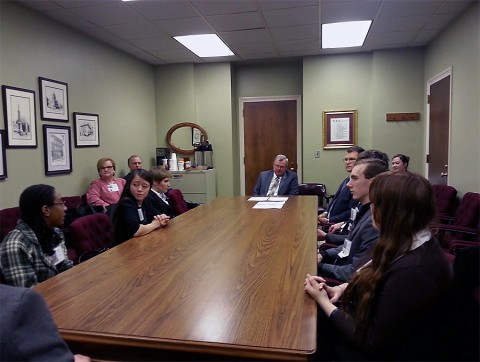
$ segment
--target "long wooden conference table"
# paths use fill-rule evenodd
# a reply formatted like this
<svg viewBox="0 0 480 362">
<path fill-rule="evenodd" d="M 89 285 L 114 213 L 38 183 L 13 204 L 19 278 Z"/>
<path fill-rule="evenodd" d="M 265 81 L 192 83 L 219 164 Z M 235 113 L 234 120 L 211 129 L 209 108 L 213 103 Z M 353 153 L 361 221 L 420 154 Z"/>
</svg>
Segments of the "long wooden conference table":
<svg viewBox="0 0 480 362">
<path fill-rule="evenodd" d="M 81 353 L 95 358 L 115 360 L 210 359 L 224 360 L 239 359 L 305 360 L 316 351 L 317 308 L 315 301 L 303 292 L 303 285 L 306 274 L 316 274 L 317 197 L 311 196 L 291 196 L 281 209 L 252 209 L 256 202 L 248 201 L 246 196 L 218 197 L 170 221 L 169 225 L 142 237 L 134 238 L 34 287 L 43 295 L 63 337 L 75 353 Z"/>
</svg>

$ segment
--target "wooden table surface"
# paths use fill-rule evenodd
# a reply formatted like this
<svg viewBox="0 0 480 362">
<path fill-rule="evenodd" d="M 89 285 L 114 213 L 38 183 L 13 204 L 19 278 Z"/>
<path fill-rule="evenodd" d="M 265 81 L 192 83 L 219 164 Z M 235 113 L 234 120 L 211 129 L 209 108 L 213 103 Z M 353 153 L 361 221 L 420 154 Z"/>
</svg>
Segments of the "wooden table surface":
<svg viewBox="0 0 480 362">
<path fill-rule="evenodd" d="M 84 349 L 93 344 L 111 348 L 130 346 L 158 350 L 249 358 L 303 360 L 316 350 L 316 332 L 317 310 L 315 302 L 303 292 L 303 284 L 306 274 L 316 274 L 316 234 L 317 198 L 313 196 L 290 197 L 282 209 L 251 209 L 255 203 L 243 196 L 217 198 L 172 220 L 168 226 L 141 237 L 132 239 L 110 250 L 34 287 L 46 300 L 63 338 L 69 343 L 82 343 Z M 88 349 L 74 352 L 88 354 Z"/>
</svg>

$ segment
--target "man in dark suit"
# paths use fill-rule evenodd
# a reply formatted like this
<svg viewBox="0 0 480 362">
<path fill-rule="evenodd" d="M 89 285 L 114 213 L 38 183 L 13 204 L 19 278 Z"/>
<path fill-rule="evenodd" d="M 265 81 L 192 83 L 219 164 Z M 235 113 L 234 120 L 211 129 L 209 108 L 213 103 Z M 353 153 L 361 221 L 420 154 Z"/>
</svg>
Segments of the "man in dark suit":
<svg viewBox="0 0 480 362">
<path fill-rule="evenodd" d="M 4 285 L 0 285 L 0 361 L 64 361 L 89 362 L 91 358 L 81 355 L 73 355 L 68 346 L 62 339 L 45 302 L 39 293 L 31 289 Z"/>
<path fill-rule="evenodd" d="M 326 211 L 318 216 L 319 224 L 323 225 L 331 223 L 332 224 L 343 221 L 347 221 L 350 216 L 350 209 L 355 206 L 356 202 L 352 200 L 352 196 L 348 187 L 346 186 L 351 176 L 349 176 L 343 180 L 330 203 Z M 355 165 L 359 153 L 364 151 L 363 147 L 353 146 L 346 150 L 346 154 L 344 158 L 344 162 L 345 168 L 349 175 Z"/>
<path fill-rule="evenodd" d="M 132 174 L 132 173 L 134 170 L 143 168 L 142 163 L 142 159 L 137 155 L 132 155 L 128 158 L 127 163 L 130 170 L 130 172 L 128 174 L 124 176 L 124 178 L 127 182 L 131 180 L 133 175 Z"/>
<path fill-rule="evenodd" d="M 372 223 L 372 219 L 369 196 L 369 187 L 375 176 L 383 172 L 388 171 L 388 165 L 382 161 L 377 159 L 365 159 L 358 162 L 353 168 L 347 186 L 351 193 L 354 200 L 358 203 L 357 210 L 353 212 L 353 221 L 350 225 L 350 230 L 342 245 L 337 247 L 319 251 L 318 256 L 318 275 L 337 279 L 344 282 L 348 282 L 355 271 L 360 267 L 365 259 L 366 254 L 377 241 L 379 235 Z"/>
<path fill-rule="evenodd" d="M 274 160 L 273 165 L 273 170 L 265 171 L 260 173 L 253 191 L 253 195 L 258 196 L 269 196 L 292 195 L 298 195 L 298 178 L 296 173 L 287 170 L 288 162 L 288 158 L 283 155 L 277 155 Z"/>
</svg>

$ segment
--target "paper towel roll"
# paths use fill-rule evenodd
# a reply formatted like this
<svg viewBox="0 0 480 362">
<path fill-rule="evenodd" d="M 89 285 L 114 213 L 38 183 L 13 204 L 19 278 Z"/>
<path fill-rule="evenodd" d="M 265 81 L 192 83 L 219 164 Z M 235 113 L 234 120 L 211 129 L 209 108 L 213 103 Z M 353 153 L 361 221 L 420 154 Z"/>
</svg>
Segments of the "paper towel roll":
<svg viewBox="0 0 480 362">
<path fill-rule="evenodd" d="M 176 159 L 173 159 L 173 158 L 169 160 L 169 170 L 172 171 L 178 171 L 178 167 Z"/>
</svg>

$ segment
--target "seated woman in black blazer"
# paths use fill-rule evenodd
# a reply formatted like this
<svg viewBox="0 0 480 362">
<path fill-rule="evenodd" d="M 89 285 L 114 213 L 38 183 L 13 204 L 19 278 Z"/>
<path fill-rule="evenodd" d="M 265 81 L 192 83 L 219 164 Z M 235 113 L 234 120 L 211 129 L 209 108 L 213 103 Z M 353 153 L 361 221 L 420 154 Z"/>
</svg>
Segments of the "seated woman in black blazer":
<svg viewBox="0 0 480 362">
<path fill-rule="evenodd" d="M 147 234 L 167 224 L 170 217 L 164 214 L 158 214 L 149 202 L 145 200 L 151 188 L 152 182 L 152 173 L 143 169 L 139 169 L 132 172 L 132 178 L 125 186 L 113 217 L 113 227 L 115 243 L 117 245 L 131 238 Z"/>
</svg>

